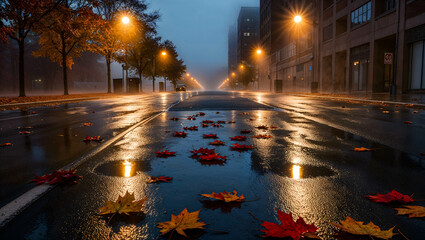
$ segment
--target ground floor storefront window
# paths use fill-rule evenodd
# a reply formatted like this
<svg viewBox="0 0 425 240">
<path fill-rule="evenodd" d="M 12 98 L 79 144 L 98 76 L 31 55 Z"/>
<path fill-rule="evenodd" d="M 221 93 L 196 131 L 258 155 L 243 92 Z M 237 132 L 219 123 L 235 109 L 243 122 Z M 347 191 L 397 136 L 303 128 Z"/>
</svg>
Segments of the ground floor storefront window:
<svg viewBox="0 0 425 240">
<path fill-rule="evenodd" d="M 351 78 L 351 91 L 366 91 L 367 89 L 368 78 L 369 62 L 369 45 L 364 45 L 351 49 L 350 60 L 351 58 L 351 68 L 350 66 L 351 74 L 350 72 Z"/>
<path fill-rule="evenodd" d="M 419 41 L 412 44 L 411 43 L 410 74 L 410 89 L 413 90 L 421 90 L 425 89 L 425 53 L 424 55 L 425 47 L 425 41 Z"/>
</svg>

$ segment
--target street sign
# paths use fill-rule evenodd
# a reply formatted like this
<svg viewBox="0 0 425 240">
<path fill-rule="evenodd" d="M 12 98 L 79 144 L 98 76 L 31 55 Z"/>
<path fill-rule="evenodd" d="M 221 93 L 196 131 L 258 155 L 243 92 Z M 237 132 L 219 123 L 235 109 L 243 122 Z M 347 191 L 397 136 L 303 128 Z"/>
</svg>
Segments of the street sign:
<svg viewBox="0 0 425 240">
<path fill-rule="evenodd" d="M 384 53 L 384 64 L 392 64 L 393 60 L 393 53 Z"/>
</svg>

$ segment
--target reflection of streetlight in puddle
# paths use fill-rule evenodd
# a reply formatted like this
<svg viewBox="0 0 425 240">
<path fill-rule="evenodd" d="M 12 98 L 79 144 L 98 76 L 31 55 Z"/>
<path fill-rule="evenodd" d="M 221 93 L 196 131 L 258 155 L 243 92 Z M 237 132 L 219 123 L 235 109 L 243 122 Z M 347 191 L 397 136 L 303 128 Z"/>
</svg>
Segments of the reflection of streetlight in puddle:
<svg viewBox="0 0 425 240">
<path fill-rule="evenodd" d="M 301 167 L 298 165 L 293 165 L 292 168 L 292 178 L 295 179 L 300 179 L 302 177 L 301 174 Z"/>
<path fill-rule="evenodd" d="M 131 176 L 131 172 L 132 166 L 133 164 L 126 160 L 123 162 L 124 168 L 124 177 L 129 177 Z"/>
</svg>

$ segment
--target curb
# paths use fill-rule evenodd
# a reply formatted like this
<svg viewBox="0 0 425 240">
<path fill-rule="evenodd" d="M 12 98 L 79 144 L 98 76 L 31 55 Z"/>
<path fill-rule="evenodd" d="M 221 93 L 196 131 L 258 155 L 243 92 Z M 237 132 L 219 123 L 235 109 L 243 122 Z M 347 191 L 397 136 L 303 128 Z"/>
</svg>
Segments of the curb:
<svg viewBox="0 0 425 240">
<path fill-rule="evenodd" d="M 89 100 L 100 99 L 100 97 L 89 97 L 87 98 L 74 98 L 68 99 L 56 100 L 42 101 L 32 102 L 18 103 L 6 104 L 0 105 L 0 109 L 2 107 L 11 107 L 15 106 L 32 105 L 39 104 L 52 103 L 63 102 L 76 101 Z"/>
<path fill-rule="evenodd" d="M 303 94 L 290 94 L 294 96 L 307 97 L 311 97 L 327 99 L 338 100 L 345 100 L 362 102 L 375 103 L 383 104 L 400 105 L 408 105 L 411 107 L 420 107 L 425 108 L 425 104 L 408 102 L 399 102 L 395 101 L 379 100 L 368 99 L 348 98 L 339 97 L 325 96 L 305 95 Z"/>
</svg>

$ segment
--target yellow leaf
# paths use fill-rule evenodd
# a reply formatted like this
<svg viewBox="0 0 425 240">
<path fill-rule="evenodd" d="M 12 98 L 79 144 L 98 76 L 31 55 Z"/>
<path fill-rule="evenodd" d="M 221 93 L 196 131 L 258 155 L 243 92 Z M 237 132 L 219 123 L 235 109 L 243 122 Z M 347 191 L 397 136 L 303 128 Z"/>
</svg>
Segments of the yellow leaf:
<svg viewBox="0 0 425 240">
<path fill-rule="evenodd" d="M 398 211 L 397 215 L 409 215 L 409 218 L 413 218 L 417 217 L 418 218 L 425 217 L 425 207 L 419 206 L 408 206 L 406 205 L 402 207 L 404 208 L 394 208 Z"/>
<path fill-rule="evenodd" d="M 123 197 L 119 196 L 116 202 L 110 201 L 105 201 L 105 206 L 104 206 L 98 209 L 102 212 L 100 212 L 101 215 L 110 214 L 114 214 L 116 213 L 121 214 L 123 213 L 127 215 L 130 213 L 140 212 L 147 197 L 137 201 L 135 201 L 134 193 L 130 194 L 127 190 L 125 194 Z"/>
<path fill-rule="evenodd" d="M 219 200 L 226 202 L 230 202 L 234 201 L 237 202 L 241 202 L 245 200 L 245 198 L 243 194 L 241 194 L 238 198 L 236 190 L 233 190 L 233 193 L 227 192 L 226 191 L 219 193 L 212 192 L 212 194 L 201 194 L 202 196 Z"/>
<path fill-rule="evenodd" d="M 394 227 L 393 227 L 388 230 L 384 231 L 382 230 L 376 225 L 371 222 L 366 225 L 362 224 L 364 222 L 356 221 L 352 218 L 348 216 L 347 217 L 345 221 L 340 221 L 341 224 L 335 223 L 330 223 L 333 225 L 348 233 L 356 235 L 367 235 L 378 238 L 383 239 L 389 239 L 393 237 L 394 235 L 393 231 Z"/>
<path fill-rule="evenodd" d="M 181 235 L 188 237 L 185 233 L 184 230 L 191 229 L 204 229 L 203 226 L 207 225 L 203 222 L 198 222 L 199 218 L 199 214 L 200 210 L 190 213 L 188 211 L 186 207 L 180 214 L 176 216 L 172 214 L 171 215 L 171 221 L 158 223 L 157 227 L 161 229 L 160 231 L 162 235 L 166 235 L 169 231 L 174 230 Z"/>
</svg>

